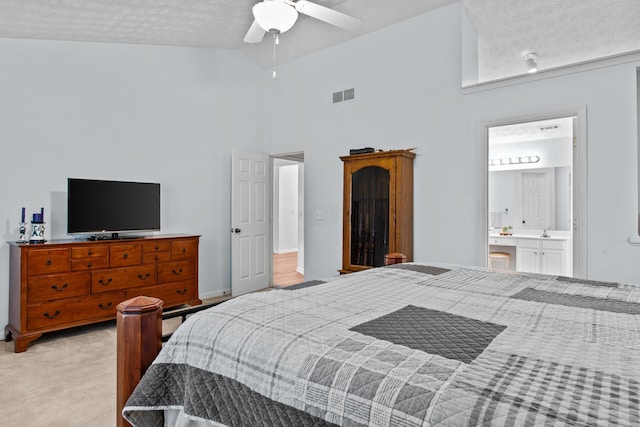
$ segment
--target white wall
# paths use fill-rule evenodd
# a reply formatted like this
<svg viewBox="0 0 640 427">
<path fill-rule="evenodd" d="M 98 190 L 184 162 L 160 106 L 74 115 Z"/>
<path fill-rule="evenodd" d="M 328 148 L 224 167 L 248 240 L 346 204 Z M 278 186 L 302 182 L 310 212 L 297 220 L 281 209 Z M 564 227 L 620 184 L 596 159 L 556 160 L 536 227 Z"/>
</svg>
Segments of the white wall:
<svg viewBox="0 0 640 427">
<path fill-rule="evenodd" d="M 29 213 L 42 206 L 61 224 L 53 202 L 62 198 L 67 176 L 151 180 L 163 183 L 162 232 L 202 233 L 200 285 L 202 295 L 227 288 L 230 282 L 229 185 L 231 147 L 275 153 L 305 152 L 305 212 L 323 211 L 322 220 L 306 216 L 306 280 L 335 275 L 341 264 L 342 214 L 342 163 L 338 156 L 348 154 L 349 148 L 369 146 L 384 149 L 416 147 L 415 172 L 415 258 L 419 261 L 438 261 L 483 265 L 482 241 L 485 231 L 482 180 L 488 166 L 482 156 L 480 124 L 515 117 L 587 107 L 588 121 L 588 277 L 595 279 L 640 282 L 637 260 L 640 248 L 630 246 L 626 239 L 637 231 L 638 183 L 636 62 L 464 95 L 462 91 L 461 4 L 454 4 L 278 67 L 278 79 L 272 79 L 270 70 L 259 70 L 235 51 L 12 40 L 0 40 L 1 73 L 0 86 L 0 138 L 2 145 L 0 216 L 4 221 L 0 238 L 0 301 L 8 301 L 8 240 L 16 240 L 20 206 L 27 206 Z M 356 101 L 332 106 L 332 91 L 355 87 Z M 6 323 L 7 305 L 0 305 L 0 323 Z M 474 51 L 467 44 L 463 52 Z"/>
<path fill-rule="evenodd" d="M 415 147 L 415 260 L 484 265 L 481 242 L 485 232 L 482 179 L 488 165 L 481 155 L 481 124 L 519 116 L 587 108 L 588 124 L 588 243 L 587 265 L 589 278 L 640 282 L 640 273 L 636 266 L 640 248 L 630 246 L 626 239 L 637 230 L 637 149 L 635 105 L 636 62 L 464 95 L 461 89 L 461 5 L 455 3 L 405 22 L 280 66 L 277 79 L 266 83 L 269 110 L 265 125 L 265 143 L 272 152 L 305 151 L 307 212 L 324 211 L 323 221 L 307 216 L 306 279 L 335 274 L 341 263 L 342 213 L 342 163 L 338 156 L 348 154 L 349 148 L 368 146 L 385 149 Z M 351 87 L 356 89 L 356 101 L 331 106 L 331 91 Z"/>
<path fill-rule="evenodd" d="M 161 182 L 161 233 L 193 233 L 202 235 L 200 249 L 200 295 L 216 295 L 230 286 L 230 207 L 230 148 L 262 151 L 262 70 L 236 51 L 203 49 L 0 39 L 0 139 L 1 143 L 0 192 L 0 325 L 4 326 L 8 320 L 9 241 L 17 240 L 20 208 L 26 206 L 28 215 L 43 206 L 48 224 L 46 239 L 66 237 L 66 178 L 74 177 Z"/>
</svg>

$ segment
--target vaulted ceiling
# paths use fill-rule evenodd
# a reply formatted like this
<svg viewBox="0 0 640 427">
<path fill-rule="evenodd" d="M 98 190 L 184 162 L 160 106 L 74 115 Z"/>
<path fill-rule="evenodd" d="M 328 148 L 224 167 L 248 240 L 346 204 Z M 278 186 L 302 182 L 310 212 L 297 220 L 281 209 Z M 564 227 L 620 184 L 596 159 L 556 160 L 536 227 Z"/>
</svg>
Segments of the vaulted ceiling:
<svg viewBox="0 0 640 427">
<path fill-rule="evenodd" d="M 273 48 L 268 37 L 258 44 L 243 44 L 243 38 L 253 20 L 251 9 L 256 0 L 0 0 L 0 38 L 19 38 L 238 49 L 263 67 L 269 67 L 273 60 Z M 461 0 L 478 32 L 479 71 L 481 80 L 490 80 L 525 73 L 523 53 L 530 50 L 537 52 L 539 68 L 543 69 L 613 55 L 640 50 L 640 0 Z M 362 26 L 351 33 L 312 18 L 301 15 L 294 27 L 283 35 L 277 52 L 278 62 L 286 62 L 455 2 L 455 0 L 314 0 L 319 4 L 362 19 Z"/>
</svg>

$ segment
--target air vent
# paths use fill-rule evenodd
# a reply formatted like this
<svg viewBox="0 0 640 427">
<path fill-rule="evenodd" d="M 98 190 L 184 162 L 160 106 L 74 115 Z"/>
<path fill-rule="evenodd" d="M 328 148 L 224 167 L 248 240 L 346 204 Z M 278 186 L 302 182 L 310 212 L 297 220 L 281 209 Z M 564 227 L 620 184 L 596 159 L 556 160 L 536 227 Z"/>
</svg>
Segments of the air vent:
<svg viewBox="0 0 640 427">
<path fill-rule="evenodd" d="M 352 88 L 351 89 L 347 89 L 342 91 L 334 92 L 333 95 L 333 104 L 335 104 L 347 101 L 351 101 L 355 100 L 355 90 L 356 89 Z"/>
<path fill-rule="evenodd" d="M 353 88 L 342 91 L 344 94 L 344 101 L 353 100 L 355 99 L 355 89 Z"/>
</svg>

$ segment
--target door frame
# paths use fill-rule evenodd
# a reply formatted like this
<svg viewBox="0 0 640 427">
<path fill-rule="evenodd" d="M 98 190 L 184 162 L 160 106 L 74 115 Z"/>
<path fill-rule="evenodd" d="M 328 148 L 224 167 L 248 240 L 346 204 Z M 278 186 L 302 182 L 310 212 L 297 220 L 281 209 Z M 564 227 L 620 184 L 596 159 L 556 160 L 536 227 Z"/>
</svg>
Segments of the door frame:
<svg viewBox="0 0 640 427">
<path fill-rule="evenodd" d="M 516 116 L 480 122 L 481 146 L 481 158 L 482 164 L 481 171 L 482 199 L 481 197 L 482 211 L 480 216 L 482 223 L 480 235 L 480 253 L 484 260 L 484 266 L 488 267 L 488 240 L 489 236 L 488 223 L 488 178 L 489 168 L 488 145 L 489 141 L 488 132 L 489 128 L 528 122 L 546 120 L 567 117 L 575 117 L 574 126 L 573 143 L 574 147 L 573 156 L 573 276 L 577 278 L 588 278 L 587 254 L 587 106 L 576 108 Z"/>
<path fill-rule="evenodd" d="M 273 253 L 274 225 L 277 218 L 274 218 L 273 213 L 274 213 L 275 193 L 273 190 L 275 184 L 274 159 L 281 159 L 294 161 L 304 165 L 304 150 L 290 152 L 274 154 L 269 154 L 269 164 L 271 179 L 270 178 L 271 193 L 269 201 L 269 205 L 270 225 L 269 229 L 271 245 L 271 249 L 269 258 L 270 268 L 270 286 L 274 286 L 273 279 Z M 307 217 L 306 177 L 302 181 L 304 195 L 302 205 L 303 215 L 302 238 L 302 248 L 297 248 L 299 254 L 302 249 L 303 256 L 302 274 L 305 275 L 306 267 L 306 256 L 304 256 L 306 243 Z M 303 177 L 306 173 L 303 167 Z"/>
</svg>

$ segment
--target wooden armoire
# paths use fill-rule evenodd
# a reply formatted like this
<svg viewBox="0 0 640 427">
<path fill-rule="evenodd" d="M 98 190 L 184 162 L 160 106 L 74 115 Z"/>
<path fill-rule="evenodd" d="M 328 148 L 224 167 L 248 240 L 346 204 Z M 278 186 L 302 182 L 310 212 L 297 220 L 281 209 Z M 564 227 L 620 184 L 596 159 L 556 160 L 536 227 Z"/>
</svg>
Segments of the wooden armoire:
<svg viewBox="0 0 640 427">
<path fill-rule="evenodd" d="M 348 273 L 385 265 L 385 255 L 395 252 L 405 254 L 407 263 L 413 261 L 413 160 L 416 154 L 410 150 L 394 150 L 344 156 L 340 157 L 344 164 L 343 217 L 343 257 L 341 273 Z"/>
</svg>

